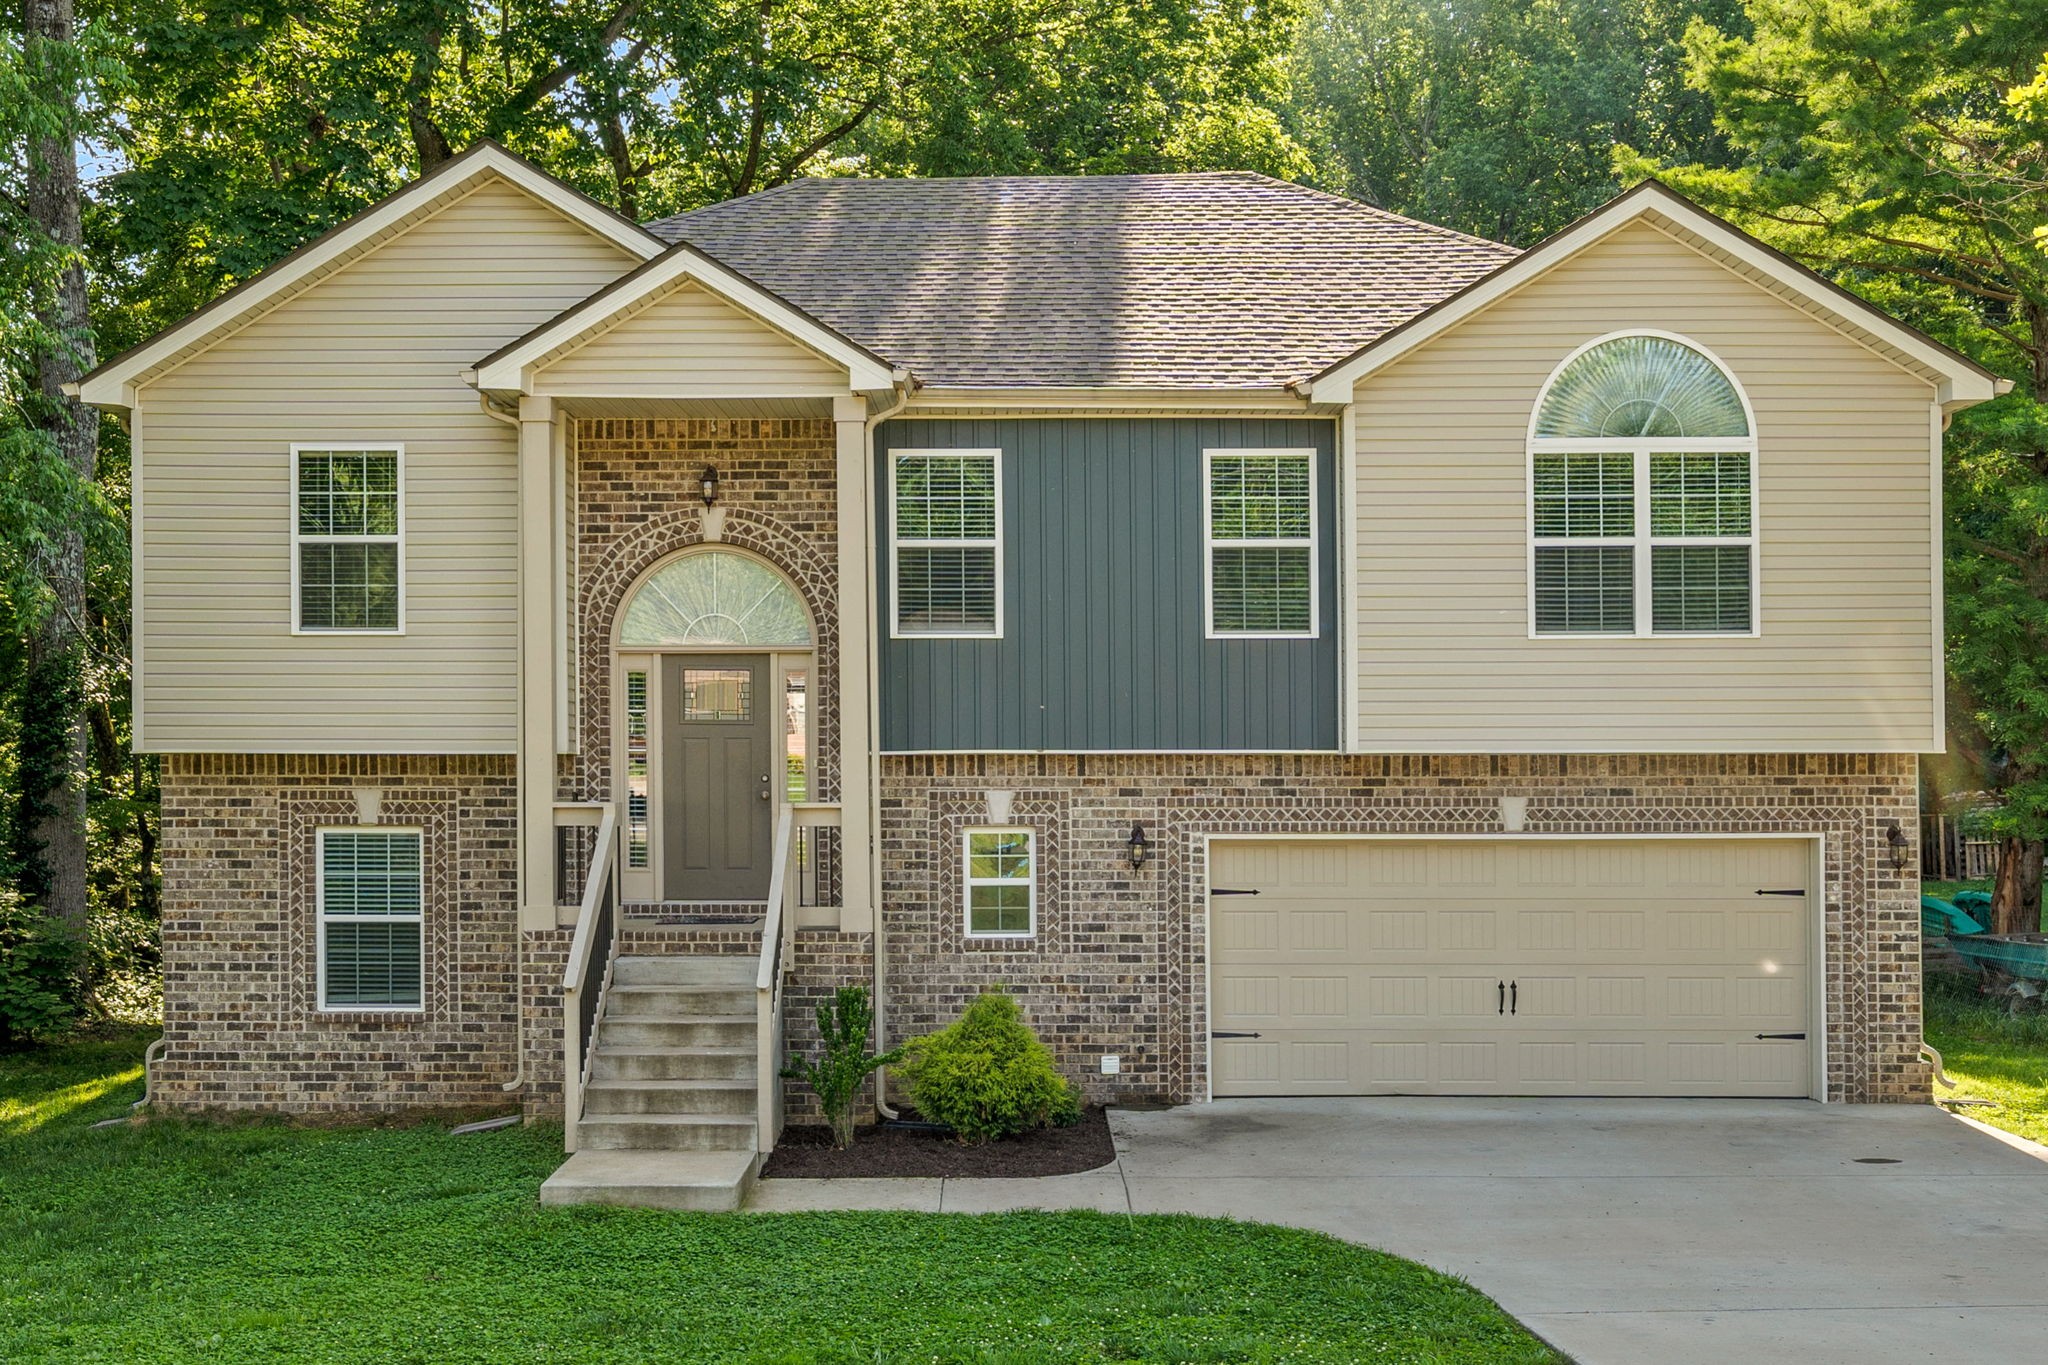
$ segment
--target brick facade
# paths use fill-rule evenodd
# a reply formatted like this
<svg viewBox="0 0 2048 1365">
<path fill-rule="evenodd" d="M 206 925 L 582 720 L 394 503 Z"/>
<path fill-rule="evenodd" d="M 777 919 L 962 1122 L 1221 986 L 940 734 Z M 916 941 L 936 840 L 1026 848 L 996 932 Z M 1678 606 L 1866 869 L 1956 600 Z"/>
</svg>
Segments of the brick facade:
<svg viewBox="0 0 2048 1365">
<path fill-rule="evenodd" d="M 419 1108 L 505 1106 L 514 1101 L 500 1087 L 518 1071 L 520 993 L 515 976 L 516 791 L 508 758 L 203 756 L 166 755 L 162 771 L 164 895 L 165 1053 L 155 1072 L 157 1099 L 170 1107 L 354 1113 Z M 323 1012 L 318 1008 L 313 867 L 316 829 L 362 822 L 357 791 L 377 791 L 378 823 L 422 828 L 425 860 L 424 1007 L 420 1012 Z M 545 975 L 542 964 L 528 956 L 528 980 Z"/>
<path fill-rule="evenodd" d="M 883 761 L 881 839 L 892 1031 L 898 1037 L 944 1025 L 984 986 L 1000 983 L 1016 993 L 1034 1025 L 1093 1098 L 1192 1100 L 1206 1093 L 1204 835 L 1500 832 L 1499 797 L 1527 796 L 1529 832 L 1567 834 L 1781 833 L 1794 830 L 1826 836 L 1824 934 L 1829 1099 L 1855 1101 L 1922 1101 L 1929 1075 L 1916 1056 L 1921 1027 L 1916 862 L 1895 874 L 1885 841 L 1892 820 L 1913 831 L 1917 808 L 1915 760 L 1909 756 L 1669 756 L 1493 757 L 1133 755 L 1069 756 L 893 756 Z M 961 830 L 988 820 L 988 791 L 1012 792 L 1010 822 L 1039 830 L 1040 932 L 1032 942 L 971 943 L 961 937 Z M 1133 822 L 1143 823 L 1156 851 L 1144 871 L 1130 870 L 1124 845 Z M 1092 1074 L 1095 1056 L 1119 1053 L 1121 1076 Z"/>
</svg>

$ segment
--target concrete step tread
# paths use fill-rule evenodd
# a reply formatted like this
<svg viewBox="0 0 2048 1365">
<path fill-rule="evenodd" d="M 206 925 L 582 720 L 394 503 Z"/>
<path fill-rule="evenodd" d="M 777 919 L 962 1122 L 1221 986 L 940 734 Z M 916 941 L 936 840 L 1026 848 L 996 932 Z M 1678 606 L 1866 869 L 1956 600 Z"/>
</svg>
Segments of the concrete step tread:
<svg viewBox="0 0 2048 1365">
<path fill-rule="evenodd" d="M 614 982 L 609 990 L 616 994 L 725 994 L 755 987 L 754 973 L 749 973 L 745 981 L 719 982 L 686 981 L 682 982 Z"/>
<path fill-rule="evenodd" d="M 683 1056 L 706 1057 L 730 1057 L 753 1056 L 758 1051 L 754 1046 L 742 1044 L 684 1044 L 664 1046 L 660 1045 L 601 1044 L 592 1050 L 593 1057 L 670 1057 Z"/>
<path fill-rule="evenodd" d="M 754 1128 L 757 1119 L 750 1115 L 649 1113 L 645 1114 L 587 1114 L 578 1121 L 580 1126 L 603 1125 L 648 1124 L 683 1127 Z"/>
<path fill-rule="evenodd" d="M 752 1025 L 758 1022 L 755 1013 L 737 1014 L 642 1014 L 614 1013 L 608 1010 L 600 1017 L 600 1028 L 603 1023 L 658 1024 L 709 1024 Z"/>
<path fill-rule="evenodd" d="M 540 1202 L 545 1205 L 596 1203 L 659 1208 L 725 1211 L 736 1209 L 755 1177 L 758 1157 L 751 1151 L 583 1151 L 571 1155 L 541 1186 Z"/>
<path fill-rule="evenodd" d="M 644 1079 L 608 1078 L 594 1078 L 584 1086 L 585 1093 L 601 1090 L 662 1091 L 714 1090 L 729 1090 L 738 1089 L 753 1091 L 756 1087 L 755 1079 L 719 1078 Z"/>
</svg>

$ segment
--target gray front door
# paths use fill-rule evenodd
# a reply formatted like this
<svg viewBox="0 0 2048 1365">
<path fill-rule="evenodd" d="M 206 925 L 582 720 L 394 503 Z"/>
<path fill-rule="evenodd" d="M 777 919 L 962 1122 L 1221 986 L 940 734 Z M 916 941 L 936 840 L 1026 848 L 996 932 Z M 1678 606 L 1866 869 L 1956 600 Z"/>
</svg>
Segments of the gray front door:
<svg viewBox="0 0 2048 1365">
<path fill-rule="evenodd" d="M 771 693 L 769 661 L 763 655 L 670 657 L 665 660 L 664 899 L 692 901 L 764 901 L 770 878 L 776 725 L 781 711 Z"/>
</svg>

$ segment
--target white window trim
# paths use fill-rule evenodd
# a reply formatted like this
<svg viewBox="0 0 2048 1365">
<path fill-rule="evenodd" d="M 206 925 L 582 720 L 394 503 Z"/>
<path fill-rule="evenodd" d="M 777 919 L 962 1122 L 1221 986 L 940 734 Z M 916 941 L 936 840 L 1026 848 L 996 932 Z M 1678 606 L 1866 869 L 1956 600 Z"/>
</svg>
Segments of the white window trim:
<svg viewBox="0 0 2048 1365">
<path fill-rule="evenodd" d="M 427 898 L 426 845 L 423 827 L 388 825 L 337 825 L 320 827 L 315 830 L 316 1008 L 319 1013 L 344 1014 L 424 1014 L 426 1007 L 427 969 L 426 902 Z M 337 917 L 353 923 L 417 923 L 420 928 L 421 977 L 421 1002 L 415 1005 L 328 1004 L 325 942 L 329 918 L 325 910 L 325 869 L 326 839 L 329 834 L 359 834 L 412 835 L 420 840 L 421 886 L 421 907 L 418 915 L 354 915 Z"/>
<path fill-rule="evenodd" d="M 968 939 L 1026 940 L 1035 938 L 1037 926 L 1037 876 L 1040 846 L 1037 830 L 1030 826 L 972 826 L 962 832 L 962 892 L 963 934 Z M 972 842 L 976 835 L 1008 835 L 1021 834 L 1028 839 L 1027 857 L 1028 875 L 1024 882 L 1027 888 L 1028 927 L 1022 931 L 978 931 L 973 928 L 973 890 L 978 886 L 1015 886 L 1017 881 L 1009 878 L 975 878 L 972 873 Z"/>
<path fill-rule="evenodd" d="M 1608 333 L 1587 341 L 1567 354 L 1546 377 L 1531 408 L 1524 456 L 1526 628 L 1530 640 L 1669 640 L 1758 638 L 1762 633 L 1761 594 L 1761 543 L 1757 423 L 1749 397 L 1731 369 L 1717 354 L 1689 337 L 1667 331 L 1638 328 Z M 1605 343 L 1631 337 L 1652 337 L 1671 341 L 1703 356 L 1720 371 L 1740 400 L 1749 434 L 1746 438 L 1568 438 L 1536 436 L 1536 424 L 1549 391 L 1561 374 L 1583 354 Z M 1743 631 L 1654 631 L 1653 623 L 1652 549 L 1677 546 L 1689 547 L 1746 546 L 1750 549 L 1750 629 Z M 1634 629 L 1628 632 L 1541 632 L 1536 625 L 1536 558 L 1539 547 L 1620 547 L 1632 549 Z M 1598 454 L 1627 453 L 1633 457 L 1633 533 L 1626 537 L 1538 537 L 1535 533 L 1534 459 L 1540 454 Z M 1750 530 L 1747 536 L 1653 536 L 1650 531 L 1650 454 L 1741 453 L 1748 456 Z"/>
<path fill-rule="evenodd" d="M 304 442 L 289 447 L 290 591 L 291 635 L 316 637 L 360 635 L 401 636 L 407 634 L 406 585 L 407 556 L 405 544 L 406 518 L 406 451 L 403 443 Z M 397 625 L 393 628 L 338 628 L 306 627 L 301 624 L 302 613 L 300 548 L 302 543 L 388 543 L 397 546 Z M 303 536 L 300 531 L 299 470 L 301 452 L 390 452 L 395 454 L 397 501 L 397 532 L 392 535 L 366 536 Z"/>
<path fill-rule="evenodd" d="M 889 597 L 890 638 L 895 639 L 1002 639 L 1005 633 L 1005 562 L 1004 544 L 1005 508 L 1002 449 L 998 448 L 920 448 L 892 448 L 889 452 L 887 501 L 890 550 Z M 994 537 L 960 539 L 900 538 L 897 529 L 897 471 L 904 458 L 973 457 L 990 459 L 994 493 Z M 994 629 L 931 631 L 904 628 L 901 621 L 899 596 L 901 565 L 900 551 L 904 548 L 992 548 L 994 552 Z"/>
<path fill-rule="evenodd" d="M 1204 448 L 1202 471 L 1202 537 L 1205 638 L 1212 640 L 1315 639 L 1321 636 L 1321 590 L 1320 521 L 1318 452 L 1312 448 L 1220 448 Z M 1309 627 L 1304 631 L 1219 631 L 1215 622 L 1214 551 L 1219 548 L 1263 548 L 1308 548 L 1310 556 L 1309 599 Z M 1213 538 L 1213 463 L 1218 458 L 1304 459 L 1308 467 L 1309 536 L 1302 538 Z"/>
</svg>

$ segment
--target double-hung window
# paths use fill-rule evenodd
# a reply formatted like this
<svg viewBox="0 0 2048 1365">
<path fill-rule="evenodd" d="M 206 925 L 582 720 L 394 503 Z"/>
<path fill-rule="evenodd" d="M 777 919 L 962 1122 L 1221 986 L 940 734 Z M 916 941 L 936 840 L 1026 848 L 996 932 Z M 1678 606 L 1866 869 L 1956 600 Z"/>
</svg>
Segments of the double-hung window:
<svg viewBox="0 0 2048 1365">
<path fill-rule="evenodd" d="M 422 832 L 379 827 L 323 829 L 317 833 L 316 882 L 320 1008 L 330 1010 L 418 1010 L 423 1004 L 423 907 Z"/>
<path fill-rule="evenodd" d="M 897 450 L 891 455 L 891 551 L 893 570 L 893 630 L 897 636 L 1000 637 L 1002 633 L 1002 528 L 999 450 Z"/>
<path fill-rule="evenodd" d="M 293 452 L 293 563 L 295 628 L 302 632 L 398 632 L 402 630 L 402 451 L 395 447 L 294 447 Z"/>
<path fill-rule="evenodd" d="M 1204 508 L 1207 634 L 1211 637 L 1313 638 L 1318 632 L 1314 452 L 1309 450 L 1210 450 L 1205 452 Z"/>
<path fill-rule="evenodd" d="M 1035 934 L 1036 884 L 1035 842 L 1033 832 L 1025 828 L 970 829 L 965 834 L 966 875 L 965 882 L 966 930 L 968 937 L 1027 938 Z"/>
<path fill-rule="evenodd" d="M 1569 360 L 1547 387 L 1534 420 L 1529 446 L 1531 491 L 1530 614 L 1532 634 L 1635 636 L 1694 634 L 1747 635 L 1756 630 L 1755 439 L 1746 403 L 1721 365 L 1678 339 L 1656 334 L 1631 334 L 1596 342 Z"/>
</svg>

